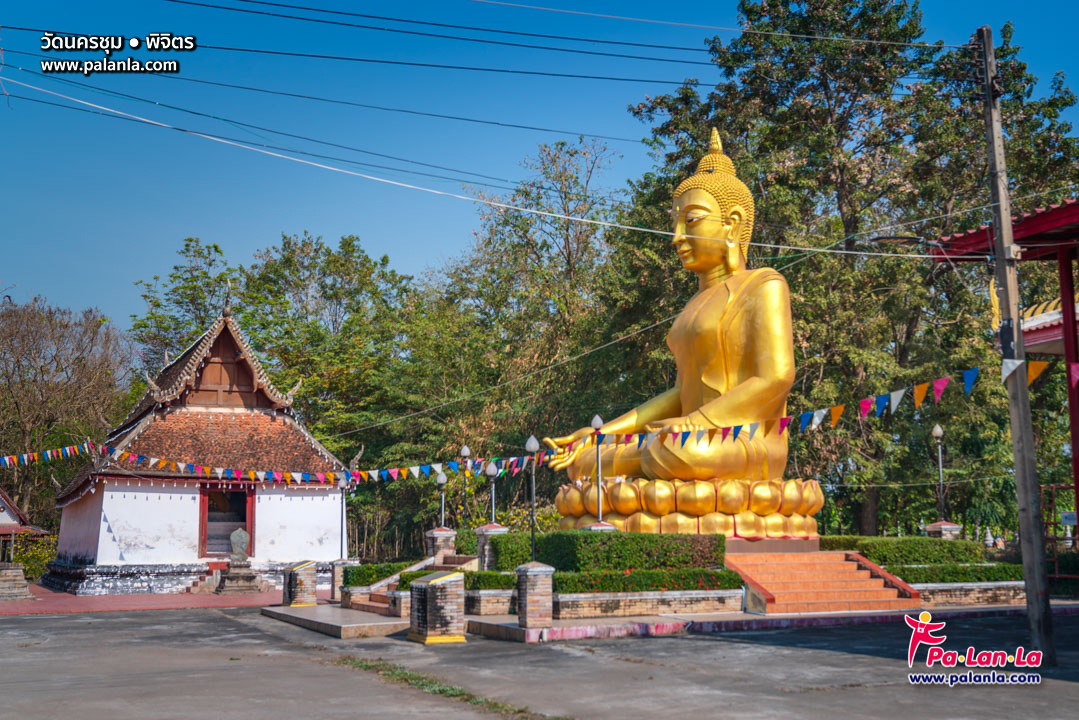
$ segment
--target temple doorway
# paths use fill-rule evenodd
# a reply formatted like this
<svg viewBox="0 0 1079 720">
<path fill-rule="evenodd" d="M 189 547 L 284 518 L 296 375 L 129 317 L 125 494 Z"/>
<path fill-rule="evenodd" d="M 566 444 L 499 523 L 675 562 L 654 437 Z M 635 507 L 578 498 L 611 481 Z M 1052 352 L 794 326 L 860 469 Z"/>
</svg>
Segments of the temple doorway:
<svg viewBox="0 0 1079 720">
<path fill-rule="evenodd" d="M 236 529 L 244 528 L 251 537 L 247 550 L 248 554 L 253 554 L 254 538 L 254 514 L 253 510 L 254 490 L 231 491 L 202 489 L 200 500 L 200 556 L 225 556 L 231 553 L 231 535 Z"/>
</svg>

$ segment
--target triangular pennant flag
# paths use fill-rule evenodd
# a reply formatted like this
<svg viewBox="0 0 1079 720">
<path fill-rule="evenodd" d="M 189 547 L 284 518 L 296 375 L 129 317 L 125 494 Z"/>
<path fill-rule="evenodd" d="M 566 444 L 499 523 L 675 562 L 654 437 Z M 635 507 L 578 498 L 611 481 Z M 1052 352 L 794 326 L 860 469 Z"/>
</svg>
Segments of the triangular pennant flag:
<svg viewBox="0 0 1079 720">
<path fill-rule="evenodd" d="M 751 443 L 759 427 L 760 422 L 755 422 L 750 424 L 748 430 L 749 434 L 748 439 Z"/>
<path fill-rule="evenodd" d="M 332 484 L 334 482 L 335 478 L 335 473 L 331 472 L 327 472 L 329 473 L 325 473 L 325 477 L 328 481 L 328 482 Z"/>
<path fill-rule="evenodd" d="M 731 431 L 731 427 L 722 427 L 721 430 L 721 443 L 724 442 Z"/>
<path fill-rule="evenodd" d="M 707 432 L 704 428 L 696 433 L 696 443 L 699 445 L 707 433 Z"/>
<path fill-rule="evenodd" d="M 256 474 L 257 477 L 260 482 L 265 480 L 266 472 L 262 471 L 257 471 Z"/>
<path fill-rule="evenodd" d="M 688 438 L 690 434 L 690 432 L 689 431 L 685 431 L 681 433 L 681 447 L 684 447 L 685 443 Z"/>
<path fill-rule="evenodd" d="M 882 413 L 887 406 L 889 397 L 887 393 L 876 396 L 875 398 L 876 408 L 875 413 L 876 417 L 880 417 Z"/>
<path fill-rule="evenodd" d="M 812 417 L 811 429 L 816 430 L 822 422 L 828 410 L 827 408 L 823 409 L 820 409 L 813 412 Z"/>
<path fill-rule="evenodd" d="M 431 465 L 431 469 L 432 468 L 436 474 L 442 472 L 443 468 L 443 463 L 436 463 Z M 456 463 L 453 465 L 456 466 Z M 456 470 L 456 467 L 453 469 Z"/>
<path fill-rule="evenodd" d="M 426 477 L 430 477 L 431 465 L 429 464 L 420 465 L 420 469 Z"/>
<path fill-rule="evenodd" d="M 1069 380 L 1072 387 L 1076 387 L 1079 383 L 1079 363 L 1069 363 Z"/>
<path fill-rule="evenodd" d="M 606 436 L 605 434 L 597 433 L 596 436 L 596 442 L 599 444 L 603 444 L 605 440 Z"/>
<path fill-rule="evenodd" d="M 927 382 L 918 384 L 913 387 L 913 396 L 915 408 L 919 408 L 923 401 L 928 391 L 929 383 Z"/>
<path fill-rule="evenodd" d="M 371 481 L 377 481 L 379 477 L 379 470 L 368 470 L 368 476 Z M 381 475 L 385 480 L 385 474 Z"/>
<path fill-rule="evenodd" d="M 378 472 L 383 481 L 387 481 L 388 475 L 391 472 L 385 469 L 382 469 L 378 471 Z"/>
<path fill-rule="evenodd" d="M 286 484 L 291 484 L 293 477 L 293 473 L 289 472 L 282 472 L 283 478 Z"/>
<path fill-rule="evenodd" d="M 320 472 L 316 472 L 316 476 L 319 483 L 323 483 L 326 481 L 325 477 L 325 473 Z"/>
<path fill-rule="evenodd" d="M 649 432 L 646 436 L 646 445 L 650 445 L 656 438 L 658 433 L 654 432 Z"/>
<path fill-rule="evenodd" d="M 1008 378 L 1019 366 L 1023 364 L 1023 360 L 1009 359 L 1003 359 L 1002 364 L 1001 375 L 1002 381 L 1006 381 Z"/>
<path fill-rule="evenodd" d="M 800 416 L 800 427 L 799 431 L 804 432 L 809 424 L 813 418 L 814 413 L 811 411 L 805 411 Z"/>
<path fill-rule="evenodd" d="M 159 459 L 160 458 L 157 458 L 151 457 L 150 460 L 148 468 L 153 468 L 157 463 Z"/>
<path fill-rule="evenodd" d="M 944 376 L 933 381 L 934 399 L 935 403 L 939 403 L 943 392 L 951 380 L 949 376 Z"/>
<path fill-rule="evenodd" d="M 860 400 L 860 418 L 863 422 L 866 418 L 873 405 L 874 399 L 872 397 Z"/>
<path fill-rule="evenodd" d="M 459 461 L 450 461 L 446 463 L 452 472 L 457 473 L 459 468 Z"/>
<path fill-rule="evenodd" d="M 283 474 L 280 472 L 275 471 L 274 473 L 273 471 L 273 478 L 275 482 L 282 482 L 283 480 Z"/>
<path fill-rule="evenodd" d="M 217 477 L 220 481 L 224 472 L 224 468 L 214 468 L 214 472 L 216 473 Z"/>
<path fill-rule="evenodd" d="M 834 429 L 837 425 L 845 409 L 845 404 L 839 404 L 841 405 L 834 406 L 830 409 L 831 419 L 831 427 Z"/>
<path fill-rule="evenodd" d="M 737 425 L 732 428 L 732 441 L 736 441 L 740 433 L 743 426 L 741 425 Z"/>
<path fill-rule="evenodd" d="M 647 435 L 643 433 L 639 433 L 637 436 L 637 447 L 639 450 L 645 439 L 646 439 Z"/>
<path fill-rule="evenodd" d="M 413 476 L 417 478 L 419 478 L 420 472 L 420 466 L 411 466 L 409 469 Z"/>
<path fill-rule="evenodd" d="M 964 383 L 964 390 L 965 394 L 969 395 L 979 374 L 979 368 L 975 367 L 964 371 L 962 374 Z"/>
<path fill-rule="evenodd" d="M 625 434 L 623 440 L 623 444 L 627 444 L 628 445 L 630 443 L 633 436 L 632 434 Z"/>
<path fill-rule="evenodd" d="M 1048 361 L 1030 361 L 1028 364 L 1028 372 L 1027 385 L 1032 384 L 1049 365 Z"/>
<path fill-rule="evenodd" d="M 905 387 L 890 393 L 890 411 L 893 415 L 901 402 L 908 388 Z"/>
<path fill-rule="evenodd" d="M 710 428 L 708 431 L 708 441 L 709 447 L 712 442 L 717 431 L 717 428 Z"/>
</svg>

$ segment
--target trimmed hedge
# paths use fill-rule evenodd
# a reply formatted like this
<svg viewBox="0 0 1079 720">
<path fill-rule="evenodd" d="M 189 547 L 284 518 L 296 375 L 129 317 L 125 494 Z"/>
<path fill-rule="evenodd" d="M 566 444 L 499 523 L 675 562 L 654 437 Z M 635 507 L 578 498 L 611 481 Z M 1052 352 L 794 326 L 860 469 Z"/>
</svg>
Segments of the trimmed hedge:
<svg viewBox="0 0 1079 720">
<path fill-rule="evenodd" d="M 458 555 L 476 555 L 478 548 L 476 535 L 473 529 L 459 529 L 457 533 L 455 541 L 455 553 Z"/>
<path fill-rule="evenodd" d="M 947 564 L 935 564 L 920 566 L 888 566 L 888 571 L 908 583 L 944 583 L 1009 581 L 1023 579 L 1023 570 L 1020 564 L 1003 563 L 987 565 L 967 565 L 951 563 Z"/>
<path fill-rule="evenodd" d="M 821 536 L 819 549 L 824 550 L 857 552 L 878 565 L 956 564 L 979 563 L 985 560 L 984 548 L 979 542 L 968 540 L 946 540 L 937 538 L 919 537 L 830 536 Z"/>
<path fill-rule="evenodd" d="M 344 586 L 367 586 L 393 575 L 415 563 L 417 561 L 406 561 L 402 562 L 369 564 L 346 567 L 344 572 L 343 581 Z"/>
<path fill-rule="evenodd" d="M 431 574 L 436 571 L 426 570 L 402 572 L 399 577 L 397 585 L 397 590 L 402 591 L 409 590 L 411 581 L 418 579 Z"/>
<path fill-rule="evenodd" d="M 517 575 L 493 571 L 475 571 L 473 572 L 465 572 L 464 577 L 465 590 L 516 590 L 517 580 Z"/>
<path fill-rule="evenodd" d="M 593 572 L 555 572 L 553 576 L 553 593 L 627 592 L 693 590 L 738 589 L 744 584 L 739 574 L 732 571 L 694 568 L 663 570 L 639 570 L 616 572 L 605 571 Z"/>
<path fill-rule="evenodd" d="M 723 535 L 655 534 L 577 531 L 555 531 L 537 535 L 537 561 L 553 566 L 558 571 L 580 572 L 584 571 L 665 569 L 722 567 L 724 562 L 725 539 Z M 516 567 L 529 561 L 531 554 L 530 533 L 507 533 L 492 538 L 497 570 L 513 571 Z"/>
</svg>

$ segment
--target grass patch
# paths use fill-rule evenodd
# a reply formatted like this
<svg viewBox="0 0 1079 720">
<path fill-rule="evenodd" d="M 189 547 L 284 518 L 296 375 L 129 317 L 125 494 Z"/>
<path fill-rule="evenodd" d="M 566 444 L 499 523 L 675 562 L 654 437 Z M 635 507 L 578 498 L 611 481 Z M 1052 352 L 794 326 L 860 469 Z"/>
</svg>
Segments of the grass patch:
<svg viewBox="0 0 1079 720">
<path fill-rule="evenodd" d="M 417 689 L 430 694 L 444 697 L 466 703 L 502 717 L 517 720 L 546 720 L 548 716 L 532 712 L 527 709 L 476 695 L 462 687 L 449 685 L 435 677 L 406 669 L 402 666 L 379 659 L 371 660 L 350 656 L 339 659 L 338 663 L 352 668 L 375 673 L 384 680 Z M 552 720 L 570 720 L 567 718 L 558 718 Z"/>
</svg>

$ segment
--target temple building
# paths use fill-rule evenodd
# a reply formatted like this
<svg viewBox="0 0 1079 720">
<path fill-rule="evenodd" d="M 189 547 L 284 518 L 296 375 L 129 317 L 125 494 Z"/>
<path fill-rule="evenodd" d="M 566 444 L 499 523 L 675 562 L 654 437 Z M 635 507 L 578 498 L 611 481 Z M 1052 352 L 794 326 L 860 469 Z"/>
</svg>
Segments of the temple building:
<svg viewBox="0 0 1079 720">
<path fill-rule="evenodd" d="M 345 554 L 343 491 L 339 484 L 344 466 L 307 431 L 292 411 L 292 393 L 283 394 L 273 386 L 227 307 L 204 334 L 149 382 L 147 391 L 125 420 L 111 432 L 95 457 L 56 498 L 62 512 L 57 558 L 41 581 L 50 588 L 81 594 L 185 592 L 227 567 L 230 534 L 243 527 L 250 536 L 248 551 L 252 567 L 264 582 L 279 585 L 283 566 L 305 560 L 318 562 L 320 582 L 329 586 L 332 562 Z"/>
<path fill-rule="evenodd" d="M 13 557 L 14 541 L 17 536 L 22 535 L 44 536 L 48 533 L 43 529 L 30 525 L 26 514 L 16 505 L 8 494 L 0 486 L 0 562 L 10 561 Z"/>
</svg>

